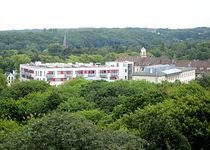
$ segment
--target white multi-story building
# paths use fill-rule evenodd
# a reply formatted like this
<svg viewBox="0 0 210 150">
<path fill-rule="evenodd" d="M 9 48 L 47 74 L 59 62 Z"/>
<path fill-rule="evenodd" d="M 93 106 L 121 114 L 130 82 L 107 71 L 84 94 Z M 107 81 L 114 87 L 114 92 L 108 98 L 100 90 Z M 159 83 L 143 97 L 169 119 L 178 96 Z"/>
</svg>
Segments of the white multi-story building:
<svg viewBox="0 0 210 150">
<path fill-rule="evenodd" d="M 160 83 L 163 81 L 176 82 L 174 81 L 178 80 L 183 83 L 187 83 L 190 81 L 195 80 L 195 68 L 189 67 L 176 67 L 173 65 L 152 65 L 154 66 L 149 66 L 145 67 L 143 71 L 139 72 L 137 72 L 133 73 L 132 79 L 135 80 L 144 80 L 155 83 Z"/>
<path fill-rule="evenodd" d="M 43 80 L 48 82 L 52 85 L 59 85 L 63 83 L 64 81 L 68 80 L 73 79 L 80 76 L 89 79 L 105 80 L 109 81 L 120 80 L 120 79 L 125 80 L 129 80 L 132 78 L 133 66 L 133 62 L 130 62 L 126 61 L 124 62 L 106 62 L 105 65 L 88 64 L 78 63 L 74 64 L 68 63 L 70 64 L 58 63 L 50 63 L 42 64 L 41 62 L 37 62 L 28 64 L 21 64 L 20 67 L 20 80 Z"/>
</svg>

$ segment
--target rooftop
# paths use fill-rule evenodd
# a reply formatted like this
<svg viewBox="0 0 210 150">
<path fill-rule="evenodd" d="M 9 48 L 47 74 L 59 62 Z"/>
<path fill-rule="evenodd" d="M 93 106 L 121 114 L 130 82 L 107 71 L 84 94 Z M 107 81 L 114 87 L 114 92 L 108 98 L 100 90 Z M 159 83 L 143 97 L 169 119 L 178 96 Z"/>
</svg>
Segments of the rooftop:
<svg viewBox="0 0 210 150">
<path fill-rule="evenodd" d="M 105 65 L 101 65 L 100 63 L 75 63 L 76 64 L 70 63 L 44 63 L 44 64 L 38 61 L 38 62 L 26 64 L 20 64 L 22 65 L 29 66 L 35 68 L 89 68 L 104 67 L 117 67 L 117 63 L 119 62 L 115 61 L 117 62 L 107 62 L 109 63 Z M 124 62 L 127 63 L 127 61 Z M 110 63 L 112 64 L 109 64 Z"/>
<path fill-rule="evenodd" d="M 139 72 L 133 73 L 133 75 L 138 76 L 163 76 L 167 75 L 165 76 L 171 75 L 178 74 L 182 72 L 190 71 L 191 70 L 195 70 L 195 68 L 189 67 L 176 67 L 173 65 L 163 65 L 159 64 L 161 65 L 146 66 L 142 72 Z"/>
</svg>

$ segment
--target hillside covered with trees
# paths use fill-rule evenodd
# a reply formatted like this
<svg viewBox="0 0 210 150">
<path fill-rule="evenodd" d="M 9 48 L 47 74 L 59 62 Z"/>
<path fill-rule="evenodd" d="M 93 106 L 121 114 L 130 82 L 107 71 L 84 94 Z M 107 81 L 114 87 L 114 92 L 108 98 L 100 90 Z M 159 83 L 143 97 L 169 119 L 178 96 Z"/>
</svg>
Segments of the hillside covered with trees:
<svg viewBox="0 0 210 150">
<path fill-rule="evenodd" d="M 206 150 L 210 149 L 210 108 L 210 83 L 209 85 L 210 77 L 206 76 L 188 84 L 184 84 L 177 82 L 173 84 L 166 82 L 159 84 L 155 84 L 143 81 L 118 81 L 114 82 L 98 81 L 89 81 L 79 78 L 67 82 L 63 85 L 54 88 L 43 81 L 37 81 L 17 82 L 10 87 L 7 87 L 3 75 L 0 75 L 0 149 L 74 149 L 78 150 L 107 149 L 113 150 L 122 149 L 128 149 L 132 150 L 141 149 L 155 150 L 160 149 L 189 149 L 197 150 L 200 149 Z"/>
<path fill-rule="evenodd" d="M 77 29 L 54 29 L 13 31 L 0 31 L 0 50 L 11 50 L 11 49 L 20 51 L 27 49 L 32 49 L 40 51 L 44 51 L 51 44 L 59 43 L 62 45 L 65 32 L 67 35 L 67 42 L 68 48 L 64 49 L 63 55 L 70 54 L 98 54 L 103 55 L 107 53 L 114 52 L 119 53 L 130 52 L 138 52 L 141 47 L 146 47 L 151 54 L 155 56 L 166 55 L 180 59 L 208 59 L 210 55 L 210 28 L 181 29 L 159 29 L 137 28 L 110 28 L 112 29 L 104 28 L 81 28 Z"/>
<path fill-rule="evenodd" d="M 210 59 L 210 28 L 180 29 L 175 30 L 169 29 L 158 29 L 136 28 L 114 28 L 110 29 L 104 28 L 83 28 L 79 29 L 55 29 L 12 31 L 0 31 L 0 68 L 1 72 L 15 70 L 19 70 L 19 64 L 37 61 L 42 61 L 43 63 L 52 62 L 63 62 L 67 63 L 82 62 L 87 63 L 92 62 L 103 63 L 106 61 L 111 61 L 115 60 L 119 57 L 127 55 L 138 56 L 141 48 L 144 46 L 147 50 L 148 57 L 158 57 L 165 55 L 172 59 L 205 60 Z M 65 33 L 67 34 L 66 43 L 68 47 L 62 46 Z"/>
</svg>

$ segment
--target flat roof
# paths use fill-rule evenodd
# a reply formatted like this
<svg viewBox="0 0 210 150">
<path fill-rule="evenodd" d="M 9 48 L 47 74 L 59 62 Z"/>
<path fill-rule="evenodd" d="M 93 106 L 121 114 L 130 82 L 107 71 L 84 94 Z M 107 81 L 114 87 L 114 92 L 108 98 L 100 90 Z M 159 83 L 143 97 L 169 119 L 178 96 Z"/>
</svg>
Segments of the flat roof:
<svg viewBox="0 0 210 150">
<path fill-rule="evenodd" d="M 189 67 L 178 67 L 171 69 L 167 69 L 163 71 L 159 72 L 151 72 L 153 73 L 147 72 L 142 72 L 144 71 L 140 72 L 137 72 L 133 73 L 133 76 L 154 76 L 159 77 L 163 76 L 168 75 L 178 74 L 183 72 L 195 70 L 195 68 Z"/>
<path fill-rule="evenodd" d="M 175 68 L 171 69 L 168 69 L 161 72 L 165 73 L 167 75 L 172 74 L 181 73 L 182 71 L 182 70 Z"/>
<path fill-rule="evenodd" d="M 156 73 L 152 72 L 154 73 L 142 72 L 137 72 L 133 73 L 133 76 L 153 76 L 158 77 L 165 76 L 165 74 L 163 73 Z"/>
<path fill-rule="evenodd" d="M 170 67 L 170 65 L 166 64 L 167 65 L 163 64 L 159 64 L 157 65 L 145 66 L 145 68 L 159 68 L 166 67 Z"/>
</svg>

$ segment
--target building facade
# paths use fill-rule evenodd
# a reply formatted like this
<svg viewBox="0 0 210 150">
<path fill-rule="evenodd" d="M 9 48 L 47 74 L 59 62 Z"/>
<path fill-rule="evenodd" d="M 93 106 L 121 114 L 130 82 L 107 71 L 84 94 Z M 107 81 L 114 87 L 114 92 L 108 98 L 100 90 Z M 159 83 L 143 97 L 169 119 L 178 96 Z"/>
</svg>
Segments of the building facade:
<svg viewBox="0 0 210 150">
<path fill-rule="evenodd" d="M 88 64 L 78 63 L 74 64 L 68 63 L 70 64 L 58 63 L 50 63 L 42 64 L 41 62 L 37 62 L 28 64 L 21 64 L 20 67 L 20 80 L 24 81 L 25 80 L 42 80 L 50 83 L 50 85 L 59 85 L 63 83 L 67 80 L 73 79 L 77 77 L 83 77 L 87 79 L 113 81 L 122 79 L 123 80 L 128 80 L 132 79 L 133 66 L 133 62 L 123 61 L 125 62 L 106 62 L 105 65 Z"/>
<path fill-rule="evenodd" d="M 11 72 L 13 73 L 9 72 L 6 72 L 5 74 L 7 82 L 7 85 L 10 86 L 12 85 L 10 84 L 13 84 L 15 80 L 15 71 Z"/>
<path fill-rule="evenodd" d="M 177 80 L 178 80 L 183 83 L 187 83 L 190 81 L 195 80 L 195 68 L 187 67 L 176 67 L 173 65 L 152 65 L 154 66 L 149 66 L 145 67 L 143 71 L 141 72 L 137 72 L 133 73 L 132 79 L 135 80 L 145 80 L 154 83 L 160 83 L 163 81 L 174 82 Z"/>
<path fill-rule="evenodd" d="M 117 59 L 117 61 L 130 61 L 134 62 L 134 72 L 139 72 L 143 71 L 145 67 L 153 65 L 164 64 L 169 64 L 174 65 L 178 67 L 192 67 L 196 69 L 196 77 L 200 77 L 204 74 L 206 73 L 210 73 L 210 59 L 208 60 L 172 60 L 167 57 L 168 56 L 154 57 L 141 57 L 141 55 L 137 56 L 124 56 Z"/>
</svg>

